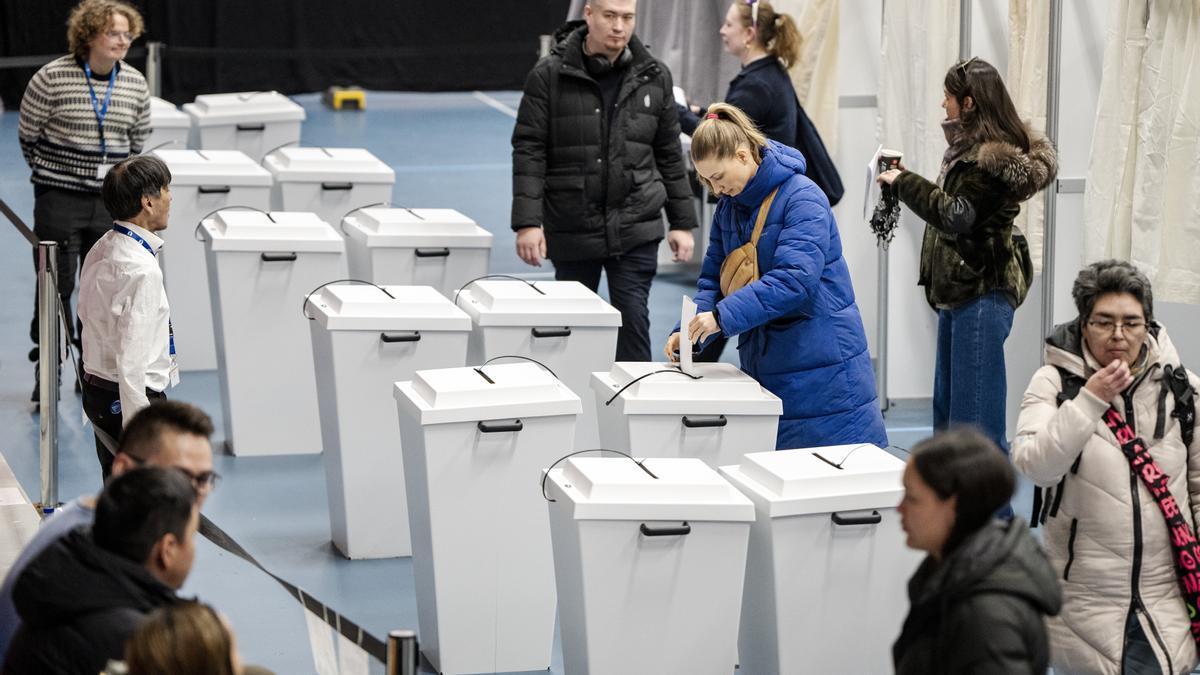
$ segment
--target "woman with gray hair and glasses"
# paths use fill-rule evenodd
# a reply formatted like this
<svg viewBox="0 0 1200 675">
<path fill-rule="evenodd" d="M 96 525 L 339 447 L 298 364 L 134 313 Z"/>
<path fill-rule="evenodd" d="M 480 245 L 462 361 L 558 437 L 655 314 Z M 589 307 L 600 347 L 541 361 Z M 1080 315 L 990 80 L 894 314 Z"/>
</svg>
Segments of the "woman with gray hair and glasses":
<svg viewBox="0 0 1200 675">
<path fill-rule="evenodd" d="M 1129 263 L 1110 260 L 1092 264 L 1079 273 L 1072 290 L 1079 317 L 1058 327 L 1046 340 L 1045 365 L 1036 372 L 1024 396 L 1012 450 L 1013 464 L 1039 487 L 1033 518 L 1044 525 L 1043 543 L 1063 589 L 1063 612 L 1047 622 L 1055 673 L 1188 674 L 1196 665 L 1200 619 L 1195 612 L 1200 596 L 1200 549 L 1194 532 L 1200 509 L 1200 445 L 1195 436 L 1194 394 L 1199 381 L 1184 369 L 1165 329 L 1154 321 L 1151 285 L 1147 277 Z"/>
</svg>

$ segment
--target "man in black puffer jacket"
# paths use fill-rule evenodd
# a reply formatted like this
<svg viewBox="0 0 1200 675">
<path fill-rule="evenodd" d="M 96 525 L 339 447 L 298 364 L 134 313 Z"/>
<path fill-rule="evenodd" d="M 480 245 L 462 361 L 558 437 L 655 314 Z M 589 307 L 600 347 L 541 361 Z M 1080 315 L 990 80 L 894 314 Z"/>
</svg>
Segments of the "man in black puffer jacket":
<svg viewBox="0 0 1200 675">
<path fill-rule="evenodd" d="M 602 269 L 607 273 L 610 301 L 622 314 L 623 324 L 618 335 L 617 360 L 650 361 L 647 298 L 657 266 L 657 247 L 663 236 L 661 211 L 665 207 L 670 225 L 668 237 L 676 261 L 689 261 L 693 247 L 692 231 L 697 223 L 679 138 L 680 132 L 670 73 L 633 34 L 636 0 L 587 0 L 584 21 L 568 23 L 556 34 L 559 40 L 550 55 L 539 61 L 527 78 L 513 136 L 513 192 L 512 227 L 517 233 L 517 253 L 526 263 L 539 267 L 544 256 L 554 262 L 556 279 L 579 281 L 596 291 Z"/>
</svg>

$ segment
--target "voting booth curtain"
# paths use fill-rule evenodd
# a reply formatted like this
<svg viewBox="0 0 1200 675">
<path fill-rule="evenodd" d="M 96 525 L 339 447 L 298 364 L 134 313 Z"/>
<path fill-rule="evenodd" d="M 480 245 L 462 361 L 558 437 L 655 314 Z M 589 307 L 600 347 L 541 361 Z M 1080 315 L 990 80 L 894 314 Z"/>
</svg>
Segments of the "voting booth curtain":
<svg viewBox="0 0 1200 675">
<path fill-rule="evenodd" d="M 314 0 L 204 0 L 193 2 L 170 0 L 132 0 L 146 18 L 146 33 L 133 47 L 138 48 L 148 40 L 164 42 L 163 97 L 181 104 L 201 93 L 273 89 L 286 93 L 318 91 L 333 85 L 357 85 L 368 89 L 422 91 L 521 89 L 526 74 L 537 59 L 538 35 L 552 32 L 564 20 L 570 0 L 503 0 L 487 3 L 447 2 L 387 2 L 383 0 L 350 0 L 336 4 Z M 7 0 L 0 4 L 0 58 L 67 53 L 66 20 L 77 0 Z M 6 107 L 14 110 L 35 67 L 0 70 L 0 91 Z M 145 56 L 130 58 L 135 67 L 144 68 Z"/>
</svg>

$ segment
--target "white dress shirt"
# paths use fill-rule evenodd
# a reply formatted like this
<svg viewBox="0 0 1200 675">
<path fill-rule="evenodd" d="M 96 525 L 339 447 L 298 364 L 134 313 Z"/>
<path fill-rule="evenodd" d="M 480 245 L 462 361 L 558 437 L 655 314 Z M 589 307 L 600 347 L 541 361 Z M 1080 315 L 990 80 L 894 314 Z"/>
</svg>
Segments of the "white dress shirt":
<svg viewBox="0 0 1200 675">
<path fill-rule="evenodd" d="M 86 256 L 80 275 L 78 312 L 82 325 L 83 370 L 93 375 L 118 384 L 123 424 L 127 424 L 136 412 L 149 405 L 146 390 L 164 391 L 171 382 L 173 359 L 170 353 L 169 307 L 157 254 L 164 242 L 160 237 L 132 223 L 116 221 L 143 239 L 152 251 L 130 236 L 111 230 L 102 236 Z"/>
</svg>

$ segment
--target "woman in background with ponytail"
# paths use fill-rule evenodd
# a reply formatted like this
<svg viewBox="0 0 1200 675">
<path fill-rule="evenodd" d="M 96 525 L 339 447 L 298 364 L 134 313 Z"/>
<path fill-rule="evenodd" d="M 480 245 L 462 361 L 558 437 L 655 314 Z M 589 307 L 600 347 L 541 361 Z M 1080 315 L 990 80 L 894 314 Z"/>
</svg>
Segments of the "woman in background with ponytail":
<svg viewBox="0 0 1200 675">
<path fill-rule="evenodd" d="M 698 175 L 718 200 L 696 294 L 697 315 L 686 328 L 689 343 L 705 343 L 715 337 L 739 335 L 740 367 L 784 402 L 777 438 L 777 449 L 860 443 L 887 444 L 867 343 L 835 221 L 826 196 L 805 174 L 805 158 L 793 148 L 767 139 L 743 111 L 729 104 L 712 104 L 694 133 L 691 154 Z M 681 340 L 678 327 L 667 340 L 665 352 L 673 361 Z M 732 269 L 744 269 L 749 273 L 735 274 Z"/>
<path fill-rule="evenodd" d="M 738 0 L 729 6 L 720 34 L 725 51 L 741 60 L 742 69 L 730 83 L 725 100 L 745 113 L 766 138 L 790 146 L 797 142 L 797 97 L 788 72 L 799 60 L 801 36 L 791 15 L 776 12 L 767 0 Z M 679 106 L 681 130 L 688 135 L 693 134 L 707 110 L 694 106 Z"/>
</svg>

